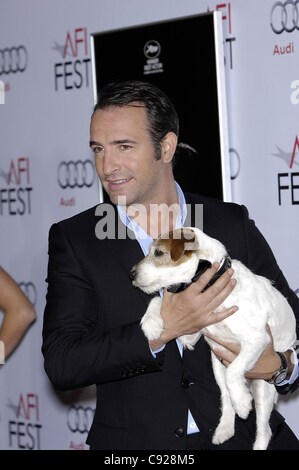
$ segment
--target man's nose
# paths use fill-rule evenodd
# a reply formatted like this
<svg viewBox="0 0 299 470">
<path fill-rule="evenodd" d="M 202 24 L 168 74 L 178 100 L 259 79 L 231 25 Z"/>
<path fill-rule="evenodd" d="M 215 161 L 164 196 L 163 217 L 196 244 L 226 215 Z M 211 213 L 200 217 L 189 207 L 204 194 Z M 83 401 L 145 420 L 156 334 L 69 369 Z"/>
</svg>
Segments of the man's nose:
<svg viewBox="0 0 299 470">
<path fill-rule="evenodd" d="M 120 164 L 116 156 L 111 152 L 106 152 L 105 154 L 103 166 L 103 169 L 105 176 L 109 176 L 113 174 L 115 172 L 119 170 L 120 170 Z"/>
</svg>

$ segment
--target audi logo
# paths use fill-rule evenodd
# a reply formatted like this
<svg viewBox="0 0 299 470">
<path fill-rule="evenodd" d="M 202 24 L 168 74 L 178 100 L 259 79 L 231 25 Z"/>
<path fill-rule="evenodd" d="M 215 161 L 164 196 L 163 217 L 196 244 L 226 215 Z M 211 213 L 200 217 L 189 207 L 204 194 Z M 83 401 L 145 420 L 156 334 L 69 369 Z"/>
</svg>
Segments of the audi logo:
<svg viewBox="0 0 299 470">
<path fill-rule="evenodd" d="M 10 73 L 24 72 L 26 70 L 28 61 L 28 56 L 27 49 L 23 46 L 14 47 L 1 49 L 0 50 L 0 75 L 6 75 Z"/>
<path fill-rule="evenodd" d="M 68 188 L 73 188 L 77 187 L 79 188 L 86 187 L 90 187 L 93 185 L 95 178 L 95 171 L 94 166 L 91 160 L 79 160 L 75 161 L 61 162 L 58 167 L 58 182 L 59 186 L 63 189 Z"/>
<path fill-rule="evenodd" d="M 19 284 L 19 286 L 35 307 L 37 300 L 37 291 L 35 285 L 34 286 L 33 282 L 25 282 L 21 281 Z"/>
<path fill-rule="evenodd" d="M 272 8 L 271 13 L 271 22 L 270 24 L 272 29 L 275 34 L 280 34 L 285 31 L 285 32 L 290 33 L 294 31 L 295 29 L 299 30 L 299 0 L 294 1 L 288 0 L 284 2 L 275 2 Z"/>
<path fill-rule="evenodd" d="M 77 432 L 81 433 L 81 434 L 89 432 L 93 420 L 95 409 L 90 407 L 77 406 L 73 405 L 69 409 L 67 415 L 67 424 L 70 431 L 74 433 Z"/>
</svg>

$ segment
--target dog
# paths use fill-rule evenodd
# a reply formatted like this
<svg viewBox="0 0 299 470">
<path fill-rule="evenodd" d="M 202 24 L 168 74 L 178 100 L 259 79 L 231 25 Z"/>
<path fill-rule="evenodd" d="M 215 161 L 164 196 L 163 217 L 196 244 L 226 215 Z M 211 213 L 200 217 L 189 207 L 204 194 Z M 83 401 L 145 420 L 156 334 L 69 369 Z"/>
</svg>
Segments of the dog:
<svg viewBox="0 0 299 470">
<path fill-rule="evenodd" d="M 221 339 L 237 343 L 241 346 L 240 353 L 227 368 L 211 353 L 213 372 L 221 393 L 221 417 L 212 439 L 213 444 L 219 445 L 232 437 L 235 432 L 235 414 L 243 419 L 247 418 L 254 400 L 256 412 L 256 435 L 253 450 L 266 450 L 272 435 L 269 421 L 272 410 L 277 401 L 278 396 L 275 386 L 264 380 L 246 380 L 245 373 L 253 367 L 262 353 L 270 342 L 270 337 L 266 330 L 267 323 L 271 329 L 275 351 L 285 352 L 296 339 L 296 323 L 294 313 L 284 296 L 274 287 L 272 282 L 266 278 L 255 274 L 238 260 L 231 260 L 224 245 L 216 239 L 212 238 L 199 229 L 192 227 L 185 227 L 162 235 L 152 243 L 149 254 L 131 269 L 131 278 L 133 285 L 148 294 L 154 294 L 164 287 L 171 292 L 179 292 L 197 280 L 203 272 L 215 262 L 221 263 L 213 283 L 230 265 L 234 271 L 234 277 L 238 282 L 231 293 L 215 312 L 223 310 L 233 305 L 238 305 L 238 311 L 220 322 L 213 324 L 194 334 L 184 335 L 179 338 L 184 346 L 192 350 L 202 334 L 209 333 Z M 141 320 L 141 327 L 146 337 L 151 341 L 159 338 L 163 329 L 163 320 L 160 314 L 162 299 L 159 294 L 151 300 L 145 313 Z M 209 338 L 204 337 L 210 346 L 222 347 Z"/>
</svg>

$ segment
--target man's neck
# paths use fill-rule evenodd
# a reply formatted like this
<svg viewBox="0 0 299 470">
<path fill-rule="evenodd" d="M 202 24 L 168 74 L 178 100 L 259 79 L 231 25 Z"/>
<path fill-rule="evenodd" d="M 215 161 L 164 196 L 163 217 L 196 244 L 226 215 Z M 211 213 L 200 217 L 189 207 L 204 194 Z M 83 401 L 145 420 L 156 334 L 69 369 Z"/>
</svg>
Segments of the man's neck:
<svg viewBox="0 0 299 470">
<path fill-rule="evenodd" d="M 155 202 L 148 204 L 149 205 L 134 204 L 127 208 L 127 214 L 139 225 L 146 231 L 151 238 L 156 239 L 160 234 L 165 233 L 175 228 L 177 218 L 180 213 L 179 199 L 177 193 L 175 185 L 173 187 L 162 202 L 162 198 L 160 198 Z"/>
</svg>

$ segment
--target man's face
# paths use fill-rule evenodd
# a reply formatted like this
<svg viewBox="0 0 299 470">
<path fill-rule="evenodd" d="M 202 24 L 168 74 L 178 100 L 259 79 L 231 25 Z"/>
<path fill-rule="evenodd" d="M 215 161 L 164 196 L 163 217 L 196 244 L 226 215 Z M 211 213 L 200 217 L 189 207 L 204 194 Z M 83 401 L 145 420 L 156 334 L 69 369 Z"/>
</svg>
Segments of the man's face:
<svg viewBox="0 0 299 470">
<path fill-rule="evenodd" d="M 120 196 L 125 197 L 127 206 L 137 203 L 146 205 L 156 202 L 160 191 L 164 186 L 166 171 L 163 159 L 158 160 L 154 159 L 154 147 L 147 126 L 147 118 L 145 108 L 136 106 L 114 107 L 103 110 L 97 110 L 92 117 L 90 131 L 91 148 L 94 150 L 96 170 L 104 188 L 113 203 L 117 204 Z"/>
</svg>

